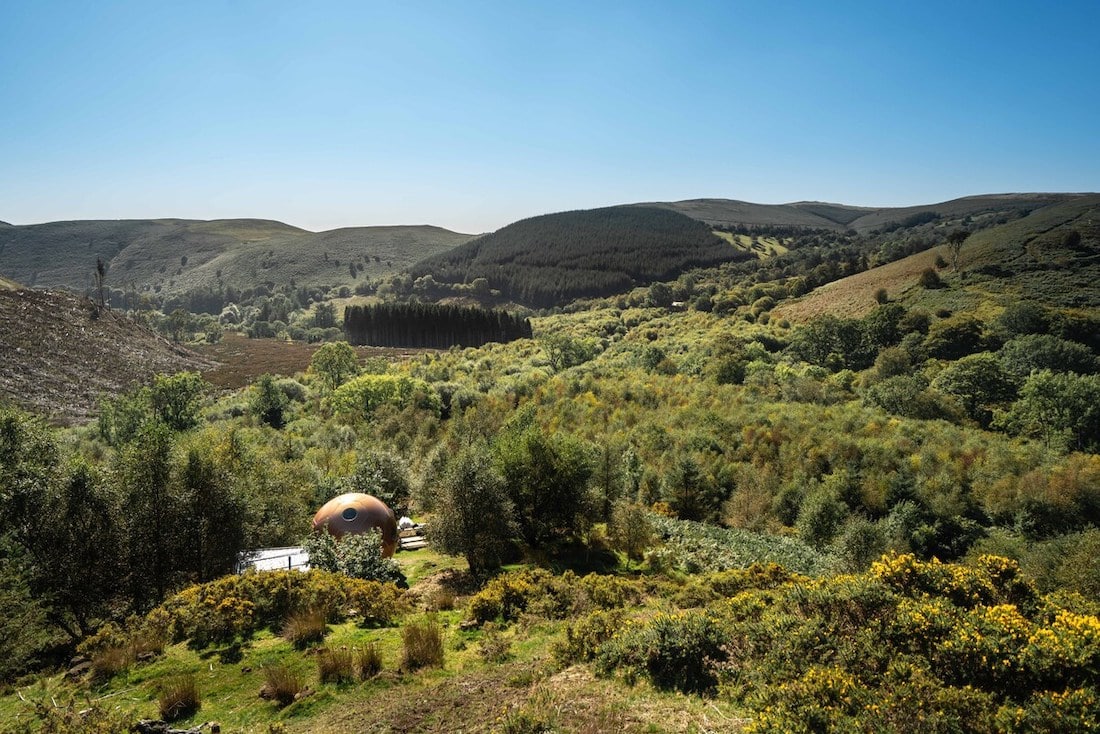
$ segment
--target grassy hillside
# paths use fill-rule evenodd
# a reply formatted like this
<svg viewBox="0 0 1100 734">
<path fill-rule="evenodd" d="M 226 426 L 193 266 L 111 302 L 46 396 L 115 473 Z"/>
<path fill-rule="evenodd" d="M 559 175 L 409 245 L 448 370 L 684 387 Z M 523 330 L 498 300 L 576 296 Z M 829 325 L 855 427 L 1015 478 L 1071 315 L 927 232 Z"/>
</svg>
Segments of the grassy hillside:
<svg viewBox="0 0 1100 734">
<path fill-rule="evenodd" d="M 1077 197 L 1067 202 L 1044 207 L 1023 218 L 977 232 L 965 242 L 960 253 L 960 273 L 956 273 L 949 267 L 936 268 L 936 260 L 951 261 L 946 245 L 937 246 L 897 261 L 826 284 L 801 299 L 777 307 L 774 315 L 799 323 L 824 314 L 858 318 L 875 307 L 875 294 L 884 288 L 890 299 L 929 310 L 977 310 L 984 301 L 1002 307 L 1018 300 L 1028 300 L 1054 307 L 1100 307 L 1100 195 Z M 946 287 L 928 289 L 918 284 L 921 273 L 930 268 L 937 269 Z"/>
<path fill-rule="evenodd" d="M 237 288 L 241 290 L 262 284 L 306 287 L 355 286 L 358 282 L 401 270 L 417 260 L 465 242 L 471 237 L 432 226 L 349 228 L 313 233 L 275 221 L 242 219 L 205 221 L 171 220 L 80 221 L 9 227 L 0 230 L 0 270 L 32 287 L 63 287 L 82 291 L 91 285 L 97 257 L 108 265 L 107 283 L 111 288 L 137 291 L 160 297 L 203 289 Z"/>
<path fill-rule="evenodd" d="M 134 381 L 147 381 L 155 374 L 210 367 L 212 363 L 169 342 L 128 318 L 111 311 L 98 312 L 91 301 L 62 292 L 0 289 L 0 351 L 4 356 L 0 363 L 0 399 L 6 399 L 58 422 L 86 421 L 102 394 L 114 395 L 125 389 Z"/>
<path fill-rule="evenodd" d="M 904 222 L 907 218 L 926 213 L 935 213 L 945 218 L 975 217 L 982 215 L 990 215 L 1001 216 L 1030 211 L 1055 204 L 1074 200 L 1079 195 L 1055 193 L 1014 193 L 971 196 L 935 204 L 898 208 L 885 208 L 864 215 L 850 222 L 849 226 L 859 232 L 864 233 L 895 223 Z"/>
<path fill-rule="evenodd" d="M 552 214 L 519 221 L 444 254 L 423 260 L 410 269 L 413 277 L 431 276 L 436 282 L 446 284 L 471 283 L 481 277 L 505 299 L 531 306 L 552 306 L 575 298 L 606 295 L 627 290 L 635 285 L 673 278 L 691 267 L 703 267 L 752 257 L 711 232 L 709 227 L 682 214 L 652 207 L 630 206 Z"/>
<path fill-rule="evenodd" d="M 860 217 L 876 211 L 874 207 L 864 207 L 822 202 L 796 202 L 788 205 L 823 218 L 841 225 L 847 225 Z"/>
</svg>

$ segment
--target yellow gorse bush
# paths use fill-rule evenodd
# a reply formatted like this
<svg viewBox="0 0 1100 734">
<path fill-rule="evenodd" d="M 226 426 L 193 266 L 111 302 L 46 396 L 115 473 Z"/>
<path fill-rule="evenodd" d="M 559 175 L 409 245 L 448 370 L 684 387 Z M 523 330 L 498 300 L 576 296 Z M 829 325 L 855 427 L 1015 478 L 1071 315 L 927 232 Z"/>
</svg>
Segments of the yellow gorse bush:
<svg viewBox="0 0 1100 734">
<path fill-rule="evenodd" d="M 145 627 L 164 631 L 171 640 L 189 640 L 198 647 L 246 638 L 262 627 L 279 627 L 292 612 L 310 609 L 321 610 L 330 621 L 354 616 L 369 624 L 388 624 L 404 608 L 403 593 L 393 585 L 353 578 L 339 574 L 312 570 L 308 572 L 286 571 L 251 573 L 226 577 L 182 590 L 151 611 L 144 620 Z"/>
</svg>

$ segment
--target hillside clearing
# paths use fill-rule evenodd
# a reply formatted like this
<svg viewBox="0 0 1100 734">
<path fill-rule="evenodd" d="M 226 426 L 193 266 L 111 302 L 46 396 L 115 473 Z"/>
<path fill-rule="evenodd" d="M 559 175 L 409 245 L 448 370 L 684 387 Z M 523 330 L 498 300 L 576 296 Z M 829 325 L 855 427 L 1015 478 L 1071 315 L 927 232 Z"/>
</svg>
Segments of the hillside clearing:
<svg viewBox="0 0 1100 734">
<path fill-rule="evenodd" d="M 859 273 L 827 284 L 816 289 L 811 293 L 799 299 L 783 303 L 774 309 L 772 318 L 785 319 L 793 323 L 804 323 L 822 315 L 831 314 L 840 317 L 862 317 L 876 306 L 875 294 L 881 289 L 885 289 L 890 299 L 897 300 L 910 291 L 919 287 L 917 282 L 921 272 L 934 267 L 939 248 L 932 248 L 900 260 Z"/>
</svg>

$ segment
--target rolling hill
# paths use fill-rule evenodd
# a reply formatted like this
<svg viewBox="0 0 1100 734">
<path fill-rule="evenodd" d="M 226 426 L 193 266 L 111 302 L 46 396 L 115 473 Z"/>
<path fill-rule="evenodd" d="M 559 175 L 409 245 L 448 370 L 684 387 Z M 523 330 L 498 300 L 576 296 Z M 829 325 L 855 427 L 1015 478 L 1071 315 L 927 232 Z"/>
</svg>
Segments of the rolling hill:
<svg viewBox="0 0 1100 734">
<path fill-rule="evenodd" d="M 922 289 L 917 282 L 920 272 L 935 265 L 937 254 L 949 259 L 946 248 L 932 248 L 825 285 L 802 298 L 776 308 L 775 315 L 799 323 L 825 313 L 850 317 L 861 316 L 874 306 L 876 290 L 885 289 L 891 299 L 927 309 L 976 310 L 984 301 L 1005 305 L 1012 301 L 1027 300 L 1062 308 L 1100 308 L 1100 195 L 1092 194 L 1078 197 L 1038 209 L 1027 216 L 974 233 L 965 243 L 960 253 L 960 272 L 956 274 L 946 267 L 939 272 L 948 287 L 941 289 Z"/>
<path fill-rule="evenodd" d="M 1085 195 L 1053 193 L 1012 193 L 971 196 L 934 204 L 906 207 L 862 207 L 820 202 L 800 202 L 772 205 L 725 199 L 696 199 L 673 202 L 655 202 L 636 205 L 670 209 L 715 226 L 797 227 L 836 230 L 852 229 L 862 234 L 902 223 L 913 216 L 934 214 L 946 218 L 961 218 L 983 214 L 1010 215 L 1072 200 Z"/>
<path fill-rule="evenodd" d="M 507 300 L 534 307 L 554 306 L 575 298 L 607 295 L 628 289 L 634 285 L 673 278 L 688 268 L 711 266 L 730 261 L 755 259 L 754 255 L 737 248 L 713 234 L 710 227 L 683 214 L 656 207 L 626 206 L 551 214 L 522 220 L 446 252 L 418 262 L 410 271 L 414 277 L 430 276 L 440 284 L 470 283 L 483 278 Z"/>
<path fill-rule="evenodd" d="M 92 302 L 65 292 L 32 290 L 0 289 L 0 370 L 0 400 L 8 400 L 60 424 L 85 420 L 93 413 L 100 394 L 114 394 L 127 388 L 132 382 L 148 380 L 156 372 L 168 373 L 213 366 L 212 362 L 170 343 L 141 325 L 114 311 L 98 311 Z"/>
<path fill-rule="evenodd" d="M 230 287 L 244 289 L 262 284 L 316 287 L 353 286 L 360 281 L 399 271 L 420 259 L 446 250 L 470 240 L 471 236 L 431 226 L 358 227 L 313 233 L 276 221 L 249 219 L 203 221 L 195 220 L 163 219 L 155 220 L 73 221 L 0 228 L 0 272 L 32 287 L 60 287 L 80 291 L 90 287 L 97 257 L 108 265 L 107 285 L 112 288 L 166 296 L 197 290 Z"/>
</svg>

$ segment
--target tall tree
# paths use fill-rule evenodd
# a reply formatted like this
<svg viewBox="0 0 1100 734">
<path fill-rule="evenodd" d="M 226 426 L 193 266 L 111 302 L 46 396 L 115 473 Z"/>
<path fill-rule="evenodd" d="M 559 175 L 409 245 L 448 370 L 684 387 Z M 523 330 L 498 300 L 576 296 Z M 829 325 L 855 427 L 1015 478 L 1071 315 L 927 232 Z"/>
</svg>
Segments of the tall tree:
<svg viewBox="0 0 1100 734">
<path fill-rule="evenodd" d="M 958 273 L 959 267 L 959 260 L 961 249 L 963 245 L 970 235 L 969 231 L 962 229 L 956 229 L 948 235 L 947 242 L 952 258 L 953 270 Z"/>
<path fill-rule="evenodd" d="M 588 483 L 592 475 L 592 467 L 586 450 L 577 439 L 559 435 L 548 437 L 534 424 L 521 428 L 513 427 L 502 432 L 497 438 L 495 466 L 503 477 L 509 494 L 516 508 L 517 519 L 525 540 L 534 547 L 577 536 L 590 521 Z"/>
<path fill-rule="evenodd" d="M 462 449 L 449 462 L 435 499 L 436 517 L 429 529 L 429 537 L 443 552 L 465 556 L 472 574 L 477 577 L 483 577 L 500 568 L 505 554 L 518 530 L 514 517 L 514 507 L 502 479 L 493 468 L 489 449 L 483 444 L 473 444 Z"/>
<path fill-rule="evenodd" d="M 310 371 L 318 376 L 327 390 L 333 390 L 359 371 L 358 357 L 352 347 L 346 342 L 331 342 L 323 345 L 313 354 L 310 364 Z"/>
</svg>

